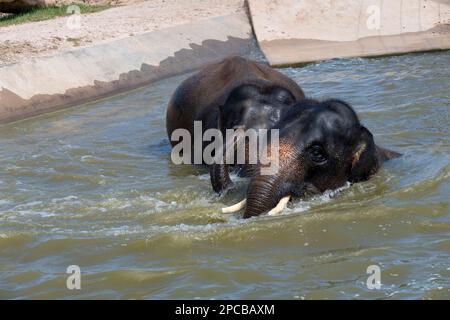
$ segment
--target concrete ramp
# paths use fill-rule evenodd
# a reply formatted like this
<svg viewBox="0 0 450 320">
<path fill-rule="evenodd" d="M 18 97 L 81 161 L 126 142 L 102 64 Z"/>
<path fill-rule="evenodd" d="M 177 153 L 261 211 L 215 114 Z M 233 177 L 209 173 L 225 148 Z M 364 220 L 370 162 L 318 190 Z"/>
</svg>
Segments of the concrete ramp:
<svg viewBox="0 0 450 320">
<path fill-rule="evenodd" d="M 254 30 L 261 48 L 272 66 L 284 66 L 326 59 L 358 56 L 365 57 L 421 51 L 450 49 L 450 0 L 261 0 L 248 0 Z"/>
<path fill-rule="evenodd" d="M 53 56 L 36 58 L 26 62 L 0 67 L 0 123 L 12 121 L 69 106 L 76 105 L 139 87 L 160 79 L 199 68 L 208 63 L 218 61 L 230 55 L 249 55 L 252 47 L 251 28 L 246 15 L 242 12 L 198 21 L 146 33 L 57 54 Z"/>
</svg>

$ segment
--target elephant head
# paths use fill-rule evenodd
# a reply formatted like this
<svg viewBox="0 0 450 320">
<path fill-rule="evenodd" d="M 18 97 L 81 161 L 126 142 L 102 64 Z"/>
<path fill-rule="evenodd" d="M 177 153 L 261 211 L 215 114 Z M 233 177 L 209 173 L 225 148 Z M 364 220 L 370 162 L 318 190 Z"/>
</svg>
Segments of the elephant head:
<svg viewBox="0 0 450 320">
<path fill-rule="evenodd" d="M 236 88 L 230 93 L 224 105 L 220 106 L 217 121 L 217 126 L 222 132 L 223 136 L 226 136 L 225 129 L 269 129 L 277 127 L 283 114 L 294 104 L 296 100 L 292 93 L 288 90 L 279 86 L 269 86 L 250 84 L 247 83 Z M 213 164 L 210 168 L 211 183 L 214 191 L 220 193 L 231 188 L 233 184 L 229 176 L 227 162 L 225 159 L 222 164 Z M 235 135 L 229 141 L 225 141 L 222 157 L 226 157 L 226 152 L 230 152 L 230 145 L 233 151 L 237 144 Z M 255 167 L 243 167 L 248 171 Z"/>
<path fill-rule="evenodd" d="M 305 99 L 290 105 L 291 101 L 277 105 L 278 115 L 270 125 L 279 130 L 278 172 L 270 175 L 264 175 L 260 173 L 260 165 L 253 169 L 245 201 L 230 211 L 245 206 L 244 218 L 255 216 L 268 212 L 284 201 L 284 205 L 292 197 L 300 197 L 320 193 L 330 189 L 335 189 L 344 185 L 348 182 L 352 183 L 366 180 L 378 170 L 383 161 L 399 156 L 398 153 L 376 146 L 371 132 L 361 124 L 356 113 L 350 105 L 340 100 L 328 100 L 320 102 L 316 100 Z M 229 185 L 230 180 L 226 166 L 217 165 L 212 167 L 211 172 L 212 181 L 216 178 L 219 184 Z"/>
</svg>

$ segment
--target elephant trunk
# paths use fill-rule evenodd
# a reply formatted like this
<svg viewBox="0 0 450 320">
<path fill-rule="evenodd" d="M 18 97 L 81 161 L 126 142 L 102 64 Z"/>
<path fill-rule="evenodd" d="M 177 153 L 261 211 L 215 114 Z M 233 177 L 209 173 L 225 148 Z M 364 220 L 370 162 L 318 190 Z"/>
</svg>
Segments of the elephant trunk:
<svg viewBox="0 0 450 320">
<path fill-rule="evenodd" d="M 260 176 L 262 175 L 252 178 L 251 182 L 250 182 L 247 194 L 246 208 L 243 217 L 248 218 L 259 215 L 265 213 L 274 208 L 283 196 L 279 189 L 279 177 L 274 175 L 270 176 Z"/>
<path fill-rule="evenodd" d="M 280 142 L 279 166 L 277 172 L 271 175 L 264 175 L 260 174 L 253 177 L 250 182 L 247 194 L 246 211 L 245 209 L 244 218 L 255 216 L 268 212 L 272 213 L 274 208 L 279 206 L 283 198 L 287 204 L 287 197 L 291 196 L 302 175 L 303 171 L 298 160 L 298 152 L 289 144 Z"/>
<path fill-rule="evenodd" d="M 281 138 L 279 146 L 274 149 L 278 151 L 273 153 L 272 147 L 268 146 L 268 155 L 269 164 L 246 165 L 246 172 L 251 178 L 248 188 L 246 199 L 232 206 L 221 209 L 223 213 L 232 213 L 237 211 L 245 206 L 245 210 L 243 218 L 248 218 L 266 213 L 273 214 L 278 214 L 283 210 L 289 200 L 291 195 L 296 195 L 296 189 L 303 186 L 303 181 L 304 168 L 302 168 L 302 162 L 301 155 L 296 146 Z M 218 164 L 212 166 L 210 171 L 212 184 L 215 191 L 218 192 L 226 190 L 232 185 L 227 166 Z M 273 169 L 273 163 L 276 171 L 267 170 L 268 168 Z"/>
<path fill-rule="evenodd" d="M 213 189 L 216 193 L 221 193 L 233 187 L 233 183 L 230 177 L 229 172 L 228 166 L 225 164 L 212 164 L 210 167 L 210 176 L 211 182 Z"/>
</svg>

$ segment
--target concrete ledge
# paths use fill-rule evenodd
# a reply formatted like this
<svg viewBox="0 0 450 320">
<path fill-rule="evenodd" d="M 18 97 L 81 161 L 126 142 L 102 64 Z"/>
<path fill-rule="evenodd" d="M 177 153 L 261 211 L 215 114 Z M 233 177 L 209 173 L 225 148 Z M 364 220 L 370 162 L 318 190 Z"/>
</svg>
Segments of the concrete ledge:
<svg viewBox="0 0 450 320">
<path fill-rule="evenodd" d="M 275 67 L 281 67 L 335 58 L 360 57 L 369 57 L 435 50 L 441 50 L 450 48 L 450 37 L 447 35 L 440 35 L 430 32 L 410 33 L 379 37 L 375 36 L 362 38 L 355 41 L 347 42 L 296 39 L 282 40 L 276 40 L 260 43 L 262 49 L 271 65 Z"/>
<path fill-rule="evenodd" d="M 218 17 L 189 24 L 177 26 L 103 44 L 63 53 L 51 57 L 35 59 L 29 62 L 11 65 L 0 68 L 0 122 L 7 122 L 77 104 L 103 97 L 138 87 L 159 79 L 199 68 L 206 63 L 217 61 L 229 55 L 248 55 L 251 50 L 251 27 L 244 12 Z"/>
<path fill-rule="evenodd" d="M 261 48 L 272 66 L 285 66 L 326 59 L 361 56 L 365 57 L 421 51 L 450 49 L 450 0 L 343 0 L 325 1 L 303 0 L 248 0 L 254 30 Z"/>
</svg>

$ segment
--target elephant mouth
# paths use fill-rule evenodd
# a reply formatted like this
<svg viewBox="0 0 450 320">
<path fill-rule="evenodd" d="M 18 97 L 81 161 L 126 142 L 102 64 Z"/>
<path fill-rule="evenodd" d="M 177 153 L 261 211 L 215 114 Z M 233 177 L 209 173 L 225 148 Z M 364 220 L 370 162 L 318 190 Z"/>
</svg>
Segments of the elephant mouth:
<svg viewBox="0 0 450 320">
<path fill-rule="evenodd" d="M 323 193 L 318 188 L 311 183 L 303 183 L 300 187 L 294 190 L 288 192 L 283 195 L 277 197 L 275 201 L 276 205 L 267 207 L 270 208 L 265 210 L 262 212 L 258 212 L 262 210 L 260 210 L 255 214 L 250 214 L 250 216 L 256 216 L 264 213 L 271 216 L 281 215 L 286 208 L 288 203 L 295 198 L 308 198 Z M 237 203 L 227 207 L 222 207 L 222 214 L 231 214 L 239 211 L 245 208 L 246 212 L 244 216 L 249 217 L 247 208 L 248 204 L 248 197 Z"/>
<path fill-rule="evenodd" d="M 311 183 L 303 183 L 301 188 L 298 189 L 293 191 L 293 196 L 299 198 L 307 198 L 312 197 L 317 195 L 322 194 L 322 191 L 313 184 Z"/>
<path fill-rule="evenodd" d="M 282 213 L 286 207 L 292 196 L 288 195 L 283 197 L 282 197 L 277 204 L 277 205 L 268 211 L 267 215 L 278 215 Z M 227 214 L 229 214 L 237 212 L 245 208 L 246 208 L 247 203 L 247 199 L 243 199 L 243 200 L 231 206 L 222 208 L 222 213 Z"/>
</svg>

